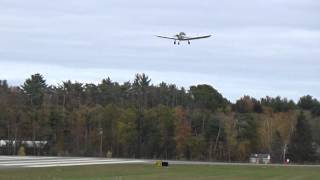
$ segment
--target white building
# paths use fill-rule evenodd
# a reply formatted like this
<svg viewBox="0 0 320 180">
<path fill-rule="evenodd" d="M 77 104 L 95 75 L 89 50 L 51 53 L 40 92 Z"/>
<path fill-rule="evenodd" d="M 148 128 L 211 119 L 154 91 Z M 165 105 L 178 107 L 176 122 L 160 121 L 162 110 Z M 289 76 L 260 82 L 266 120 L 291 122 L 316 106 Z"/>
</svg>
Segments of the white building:
<svg viewBox="0 0 320 180">
<path fill-rule="evenodd" d="M 5 147 L 9 145 L 11 145 L 16 146 L 14 145 L 19 144 L 23 145 L 28 148 L 32 148 L 34 147 L 38 148 L 42 148 L 49 142 L 45 141 L 20 141 L 12 140 L 14 141 L 8 140 L 0 140 L 0 147 Z"/>
<path fill-rule="evenodd" d="M 267 164 L 271 163 L 271 158 L 270 154 L 251 154 L 250 159 L 249 157 L 249 161 L 250 163 L 259 164 Z"/>
</svg>

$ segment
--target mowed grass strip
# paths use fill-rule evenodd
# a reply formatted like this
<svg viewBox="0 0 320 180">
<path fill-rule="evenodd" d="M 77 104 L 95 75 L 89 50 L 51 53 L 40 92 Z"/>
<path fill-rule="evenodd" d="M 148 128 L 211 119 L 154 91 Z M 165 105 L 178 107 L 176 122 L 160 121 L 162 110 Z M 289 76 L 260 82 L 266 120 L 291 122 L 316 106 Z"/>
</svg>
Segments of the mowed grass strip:
<svg viewBox="0 0 320 180">
<path fill-rule="evenodd" d="M 281 166 L 278 167 L 274 166 L 241 166 L 209 165 L 171 165 L 167 168 L 157 167 L 153 165 L 141 164 L 131 164 L 129 165 L 102 165 L 82 166 L 62 167 L 40 168 L 24 168 L 0 169 L 0 179 L 7 180 L 89 180 L 142 180 L 140 179 L 163 180 L 189 180 L 193 179 L 200 180 L 210 180 L 214 179 L 221 180 L 281 180 L 285 179 L 302 180 L 320 180 L 320 167 L 303 167 Z"/>
</svg>

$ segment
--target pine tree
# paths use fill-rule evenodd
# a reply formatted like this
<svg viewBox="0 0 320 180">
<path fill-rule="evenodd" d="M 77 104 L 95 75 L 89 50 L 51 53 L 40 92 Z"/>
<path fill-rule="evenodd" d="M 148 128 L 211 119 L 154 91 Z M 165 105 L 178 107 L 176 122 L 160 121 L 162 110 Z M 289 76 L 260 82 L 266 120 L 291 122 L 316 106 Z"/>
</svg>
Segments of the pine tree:
<svg viewBox="0 0 320 180">
<path fill-rule="evenodd" d="M 47 87 L 46 81 L 45 80 L 42 75 L 38 74 L 34 74 L 24 82 L 24 84 L 22 87 L 23 90 L 26 95 L 29 96 L 30 102 L 31 102 L 30 105 L 33 106 L 41 106 L 41 105 L 43 101 L 44 92 Z"/>
<path fill-rule="evenodd" d="M 312 139 L 312 135 L 310 126 L 303 112 L 301 111 L 299 116 L 298 117 L 295 132 L 294 132 L 289 145 L 288 150 L 288 157 L 294 162 L 302 163 L 308 161 L 313 161 L 315 156 L 315 152 L 314 149 L 312 145 L 313 140 Z"/>
<path fill-rule="evenodd" d="M 272 139 L 271 150 L 271 154 L 272 162 L 274 163 L 278 163 L 282 162 L 283 158 L 283 153 L 284 143 L 282 138 L 279 132 L 280 131 L 276 131 L 276 132 Z"/>
</svg>

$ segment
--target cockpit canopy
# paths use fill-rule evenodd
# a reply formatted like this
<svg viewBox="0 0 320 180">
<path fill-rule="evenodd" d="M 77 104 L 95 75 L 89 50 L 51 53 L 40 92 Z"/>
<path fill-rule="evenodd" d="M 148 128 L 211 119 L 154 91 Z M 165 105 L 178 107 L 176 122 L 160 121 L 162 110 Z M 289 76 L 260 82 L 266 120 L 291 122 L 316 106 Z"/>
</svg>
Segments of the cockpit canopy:
<svg viewBox="0 0 320 180">
<path fill-rule="evenodd" d="M 180 32 L 179 35 L 181 36 L 185 36 L 187 34 L 183 32 Z"/>
</svg>

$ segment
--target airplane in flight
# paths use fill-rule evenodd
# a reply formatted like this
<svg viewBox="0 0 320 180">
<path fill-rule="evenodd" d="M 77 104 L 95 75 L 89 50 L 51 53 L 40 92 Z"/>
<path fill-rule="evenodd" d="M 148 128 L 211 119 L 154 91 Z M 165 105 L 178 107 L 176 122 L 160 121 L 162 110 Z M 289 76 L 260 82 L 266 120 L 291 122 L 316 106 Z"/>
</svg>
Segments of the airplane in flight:
<svg viewBox="0 0 320 180">
<path fill-rule="evenodd" d="M 157 37 L 161 38 L 174 40 L 174 44 L 176 44 L 180 45 L 180 41 L 188 41 L 188 44 L 190 44 L 190 41 L 193 40 L 207 38 L 211 37 L 211 35 L 201 36 L 194 37 L 190 37 L 186 36 L 186 33 L 182 32 L 180 32 L 180 33 L 172 37 L 168 37 L 164 36 L 156 35 Z"/>
</svg>

